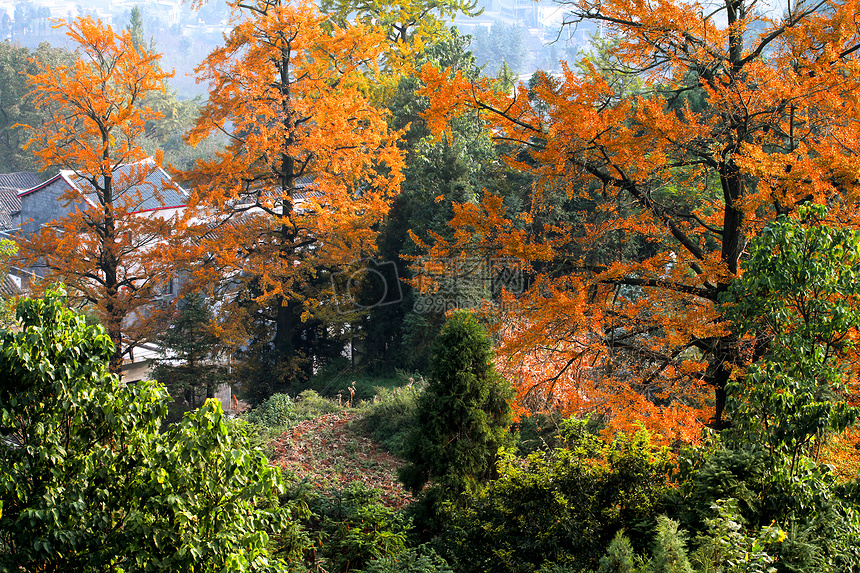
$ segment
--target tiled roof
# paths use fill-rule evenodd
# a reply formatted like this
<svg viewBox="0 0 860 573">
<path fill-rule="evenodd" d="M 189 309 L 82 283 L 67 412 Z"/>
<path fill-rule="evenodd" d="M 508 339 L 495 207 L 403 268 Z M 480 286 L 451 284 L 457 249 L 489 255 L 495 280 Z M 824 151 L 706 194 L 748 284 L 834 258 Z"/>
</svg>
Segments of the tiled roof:
<svg viewBox="0 0 860 573">
<path fill-rule="evenodd" d="M 38 174 L 30 172 L 17 172 L 19 173 L 0 174 L 0 230 L 10 229 L 15 226 L 15 221 L 12 215 L 20 210 L 20 201 L 18 198 L 18 194 L 21 190 L 30 188 L 41 183 L 41 178 Z"/>
<path fill-rule="evenodd" d="M 310 198 L 315 198 L 322 197 L 322 193 L 316 190 L 308 190 L 308 187 L 313 184 L 316 178 L 315 174 L 304 174 L 296 179 L 294 183 L 295 187 L 290 195 L 294 205 L 297 206 Z M 258 195 L 262 190 L 258 188 L 244 194 L 231 205 L 235 210 L 242 210 L 254 206 L 259 199 Z M 277 187 L 269 191 L 277 197 L 281 194 L 281 188 Z"/>
<path fill-rule="evenodd" d="M 21 205 L 18 195 L 20 189 L 0 186 L 0 210 L 10 213 L 14 213 L 20 211 Z"/>
<path fill-rule="evenodd" d="M 13 213 L 20 211 L 20 201 L 18 198 L 18 190 L 13 188 L 8 188 L 0 187 L 0 230 L 10 229 L 14 227 L 14 220 L 12 216 Z"/>
<path fill-rule="evenodd" d="M 39 174 L 31 172 L 16 172 L 18 173 L 0 174 L 0 187 L 21 190 L 29 189 L 38 185 L 42 182 L 43 178 Z"/>
<path fill-rule="evenodd" d="M 21 295 L 22 291 L 21 287 L 9 273 L 5 273 L 0 280 L 0 294 L 4 297 L 9 298 Z"/>
<path fill-rule="evenodd" d="M 114 173 L 115 188 L 119 189 L 121 194 L 132 197 L 136 202 L 132 211 L 138 212 L 169 208 L 183 207 L 187 204 L 188 196 L 187 192 L 174 182 L 170 176 L 151 159 L 135 163 L 123 165 Z M 69 181 L 82 190 L 92 203 L 93 197 L 92 188 L 86 180 L 80 177 L 73 171 L 64 170 L 60 173 Z"/>
</svg>

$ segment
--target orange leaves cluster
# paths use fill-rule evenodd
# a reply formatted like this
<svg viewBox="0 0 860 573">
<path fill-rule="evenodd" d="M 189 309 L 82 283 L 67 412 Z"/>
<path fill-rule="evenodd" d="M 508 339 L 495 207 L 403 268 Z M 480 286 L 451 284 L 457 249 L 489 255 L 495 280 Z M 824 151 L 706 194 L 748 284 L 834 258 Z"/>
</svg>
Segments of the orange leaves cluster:
<svg viewBox="0 0 860 573">
<path fill-rule="evenodd" d="M 605 333 L 600 328 L 601 321 L 590 308 L 581 292 L 553 290 L 544 301 L 533 301 L 542 305 L 539 314 L 535 307 L 505 317 L 500 335 L 498 367 L 503 376 L 514 384 L 516 390 L 515 407 L 518 416 L 527 416 L 535 412 L 559 412 L 567 416 L 595 415 L 605 421 L 607 433 L 635 431 L 638 424 L 648 428 L 658 442 L 664 444 L 691 443 L 697 441 L 711 413 L 706 408 L 708 392 L 701 383 L 691 385 L 686 381 L 689 376 L 700 377 L 703 365 L 693 361 L 667 366 L 660 384 L 649 384 L 635 377 L 636 364 L 613 361 L 604 339 Z M 526 323 L 526 317 L 541 317 L 533 323 Z M 676 368 L 688 368 L 688 372 L 675 372 Z"/>
<path fill-rule="evenodd" d="M 215 50 L 198 69 L 201 81 L 210 82 L 210 100 L 189 139 L 194 143 L 214 131 L 228 131 L 233 139 L 227 150 L 211 161 L 201 161 L 188 176 L 196 183 L 196 202 L 214 221 L 242 217 L 241 222 L 221 226 L 204 248 L 216 254 L 218 270 L 230 269 L 261 278 L 263 297 L 303 298 L 301 285 L 321 267 L 335 267 L 371 253 L 373 246 L 373 225 L 386 214 L 391 196 L 399 189 L 403 159 L 396 142 L 400 134 L 388 128 L 386 112 L 374 106 L 366 95 L 378 58 L 386 44 L 385 36 L 369 26 L 359 25 L 340 27 L 318 12 L 311 2 L 260 1 L 234 6 L 235 26 L 224 46 Z"/>
<path fill-rule="evenodd" d="M 530 288 L 519 297 L 510 296 L 484 309 L 497 325 L 499 341 L 499 370 L 516 386 L 515 408 L 520 417 L 536 411 L 556 410 L 569 415 L 596 413 L 606 420 L 609 431 L 629 431 L 640 421 L 664 443 L 697 440 L 710 415 L 707 407 L 710 402 L 703 381 L 707 365 L 695 351 L 671 357 L 670 350 L 689 347 L 693 341 L 721 334 L 719 315 L 710 302 L 670 288 L 625 294 L 611 283 L 629 279 L 632 272 L 639 276 L 659 274 L 667 287 L 680 283 L 686 273 L 666 252 L 636 265 L 613 264 L 605 268 L 588 267 L 586 259 L 565 259 L 576 239 L 569 230 L 543 228 L 536 231 L 528 214 L 511 218 L 505 211 L 500 197 L 486 195 L 480 205 L 466 204 L 456 206 L 451 224 L 455 230 L 452 242 L 432 233 L 433 245 L 422 244 L 416 235 L 412 237 L 428 251 L 430 263 L 480 256 L 522 261 Z M 648 344 L 633 351 L 626 342 L 640 332 L 652 333 Z M 434 290 L 433 274 L 419 273 L 419 286 L 426 291 Z M 560 276 L 538 271 L 547 265 L 564 266 L 573 271 Z M 657 364 L 648 370 L 635 360 Z"/>
<path fill-rule="evenodd" d="M 420 246 L 426 249 L 431 259 L 441 259 L 470 253 L 498 257 L 521 258 L 527 260 L 551 260 L 553 253 L 553 242 L 537 242 L 521 225 L 531 222 L 528 213 L 521 214 L 513 219 L 508 217 L 501 197 L 486 194 L 479 205 L 468 203 L 454 205 L 454 214 L 449 224 L 455 231 L 453 245 L 436 233 L 427 231 L 434 242 L 432 246 L 425 244 L 415 233 L 410 231 L 412 239 Z M 462 253 L 457 251 L 456 246 L 467 245 Z M 566 238 L 559 238 L 558 242 L 563 242 Z"/>
<path fill-rule="evenodd" d="M 756 13 L 754 2 L 726 2 L 714 12 L 699 4 L 675 1 L 578 0 L 569 4 L 571 21 L 595 20 L 611 40 L 601 53 L 554 79 L 544 75 L 512 95 L 496 93 L 490 83 L 471 83 L 460 75 L 426 66 L 422 74 L 431 103 L 427 122 L 437 134 L 459 113 L 480 113 L 500 141 L 519 144 L 512 165 L 532 170 L 538 177 L 525 216 L 502 218 L 489 206 L 461 206 L 452 222 L 455 238 L 449 244 L 436 237 L 430 253 L 436 257 L 476 256 L 480 252 L 521 258 L 530 287 L 501 325 L 508 331 L 502 355 L 523 370 L 521 398 L 543 388 L 552 400 L 618 411 L 634 409 L 646 418 L 677 417 L 705 422 L 704 409 L 712 409 L 715 426 L 721 425 L 726 383 L 745 355 L 720 316 L 718 296 L 740 271 L 746 242 L 770 220 L 808 200 L 829 204 L 843 224 L 856 225 L 860 172 L 856 159 L 860 145 L 860 78 L 855 0 L 833 3 L 817 11 L 798 4 L 777 18 Z M 560 191 L 570 202 L 588 205 L 575 217 L 550 217 L 560 209 Z M 530 151 L 530 163 L 521 159 L 524 148 Z M 703 386 L 716 391 L 712 400 L 703 391 Z"/>
<path fill-rule="evenodd" d="M 820 457 L 824 462 L 834 467 L 836 475 L 845 480 L 855 479 L 860 471 L 860 431 L 855 426 L 841 435 L 829 436 L 827 442 L 823 445 Z"/>
<path fill-rule="evenodd" d="M 68 169 L 63 178 L 72 182 L 59 200 L 69 208 L 67 215 L 40 228 L 20 248 L 27 265 L 46 269 L 46 281 L 65 281 L 73 298 L 94 305 L 117 349 L 110 368 L 119 373 L 122 355 L 150 335 L 156 309 L 153 303 L 173 275 L 172 255 L 177 252 L 184 223 L 175 211 L 158 212 L 148 204 L 149 213 L 139 213 L 145 195 L 163 206 L 163 199 L 148 178 L 160 169 L 157 163 L 147 159 L 137 140 L 144 132 L 146 121 L 160 116 L 140 103 L 148 92 L 164 89 L 164 80 L 172 76 L 158 67 L 160 56 L 135 47 L 128 31 L 117 34 L 109 27 L 87 16 L 65 24 L 69 36 L 78 46 L 78 59 L 73 66 L 41 66 L 41 71 L 29 78 L 36 103 L 51 111 L 52 121 L 40 126 L 28 126 L 31 136 L 28 147 L 34 151 L 44 168 L 59 165 Z M 170 207 L 181 207 L 174 201 Z"/>
<path fill-rule="evenodd" d="M 664 364 L 662 370 L 651 373 L 651 381 L 643 377 L 645 370 L 636 360 L 655 359 L 668 343 L 682 348 L 690 339 L 690 333 L 672 331 L 662 340 L 655 338 L 653 346 L 637 349 L 638 356 L 624 357 L 606 341 L 619 318 L 590 301 L 586 285 L 548 281 L 542 276 L 543 295 L 536 297 L 534 289 L 515 302 L 517 311 L 506 314 L 501 324 L 498 366 L 503 375 L 514 384 L 517 392 L 516 405 L 518 415 L 526 416 L 533 412 L 556 411 L 568 415 L 596 414 L 606 422 L 608 432 L 631 431 L 639 422 L 650 430 L 661 443 L 693 442 L 699 439 L 703 425 L 710 419 L 709 393 L 701 381 L 706 364 L 693 358 Z M 646 304 L 635 305 L 636 310 L 624 308 L 628 314 L 620 321 L 633 327 L 644 321 L 636 313 L 649 308 Z M 621 348 L 624 340 L 618 340 L 617 347 Z"/>
<path fill-rule="evenodd" d="M 78 45 L 79 58 L 73 67 L 41 65 L 41 72 L 29 78 L 36 104 L 52 111 L 54 120 L 44 125 L 28 126 L 33 136 L 27 148 L 33 150 L 44 166 L 57 165 L 69 166 L 81 173 L 108 176 L 118 165 L 143 159 L 145 155 L 135 141 L 143 134 L 146 121 L 159 118 L 157 113 L 139 105 L 144 94 L 156 90 L 164 91 L 164 81 L 173 76 L 158 66 L 161 55 L 134 48 L 130 34 L 127 30 L 118 35 L 110 28 L 88 16 L 66 24 L 68 36 Z"/>
</svg>

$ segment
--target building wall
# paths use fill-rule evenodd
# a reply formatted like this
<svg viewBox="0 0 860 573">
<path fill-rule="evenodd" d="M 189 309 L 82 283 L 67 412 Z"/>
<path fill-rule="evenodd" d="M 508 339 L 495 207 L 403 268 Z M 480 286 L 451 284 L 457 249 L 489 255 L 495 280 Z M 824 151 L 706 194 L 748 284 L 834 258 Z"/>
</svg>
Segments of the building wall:
<svg viewBox="0 0 860 573">
<path fill-rule="evenodd" d="M 62 218 L 74 209 L 74 204 L 68 204 L 60 199 L 70 188 L 69 184 L 61 177 L 50 180 L 40 187 L 20 195 L 21 206 L 20 219 L 25 236 L 35 232 L 46 223 Z"/>
</svg>

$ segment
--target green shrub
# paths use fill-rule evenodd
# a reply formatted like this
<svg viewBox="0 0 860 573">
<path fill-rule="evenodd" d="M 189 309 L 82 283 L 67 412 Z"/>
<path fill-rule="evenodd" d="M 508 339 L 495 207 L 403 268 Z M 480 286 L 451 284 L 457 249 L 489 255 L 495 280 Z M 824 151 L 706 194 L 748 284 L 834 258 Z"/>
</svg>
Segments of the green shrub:
<svg viewBox="0 0 860 573">
<path fill-rule="evenodd" d="M 375 441 L 381 444 L 391 453 L 402 456 L 405 450 L 405 444 L 411 430 L 415 424 L 417 413 L 417 403 L 423 384 L 407 386 L 393 389 L 377 388 L 377 393 L 372 403 L 368 406 L 363 418 L 363 424 L 370 433 Z"/>
<path fill-rule="evenodd" d="M 563 565 L 552 563 L 547 563 L 542 566 L 538 569 L 536 573 L 577 573 L 579 569 L 569 565 Z"/>
<path fill-rule="evenodd" d="M 736 449 L 719 448 L 708 452 L 681 456 L 678 480 L 681 485 L 670 494 L 668 504 L 687 530 L 694 534 L 696 545 L 700 547 L 713 545 L 720 539 L 729 539 L 724 543 L 731 548 L 743 547 L 738 540 L 767 538 L 763 531 L 775 524 L 788 534 L 782 542 L 764 546 L 758 550 L 771 556 L 776 571 L 823 570 L 820 564 L 825 561 L 831 563 L 834 570 L 856 570 L 860 565 L 860 523 L 855 496 L 832 475 L 826 466 L 817 464 L 809 458 L 801 457 L 790 472 L 785 467 L 788 456 L 774 456 L 761 447 L 748 446 Z M 731 501 L 731 511 L 725 504 Z"/>
<path fill-rule="evenodd" d="M 605 425 L 600 416 L 590 415 L 583 418 L 567 418 L 557 413 L 536 413 L 523 418 L 512 426 L 518 453 L 524 457 L 537 450 L 548 450 L 559 447 L 577 447 L 590 440 L 596 443 L 600 442 L 598 435 Z"/>
<path fill-rule="evenodd" d="M 416 548 L 409 548 L 394 556 L 389 556 L 373 560 L 359 573 L 454 573 L 446 561 L 442 558 L 431 548 L 426 545 L 421 545 Z"/>
<path fill-rule="evenodd" d="M 853 359 L 848 352 L 854 345 L 849 339 L 860 326 L 860 231 L 846 227 L 829 225 L 827 207 L 809 204 L 798 207 L 799 220 L 784 214 L 771 222 L 749 243 L 750 255 L 743 264 L 743 272 L 721 296 L 725 318 L 731 321 L 732 332 L 740 338 L 751 337 L 757 341 L 756 360 L 746 368 L 745 375 L 726 384 L 727 407 L 732 423 L 723 437 L 741 446 L 757 444 L 769 451 L 774 461 L 780 461 L 789 480 L 795 478 L 795 471 L 804 471 L 798 460 L 804 456 L 815 456 L 823 434 L 830 432 L 840 433 L 858 421 L 860 410 L 846 401 L 846 382 L 853 377 Z"/>
<path fill-rule="evenodd" d="M 326 563 L 326 570 L 332 573 L 346 573 L 363 567 L 372 560 L 400 554 L 405 548 L 408 535 L 411 526 L 401 513 L 382 504 L 379 491 L 356 481 L 345 488 L 327 495 L 316 496 L 309 507 L 317 516 L 322 536 L 320 554 Z"/>
<path fill-rule="evenodd" d="M 167 392 L 155 382 L 125 384 L 107 370 L 115 346 L 101 327 L 87 326 L 83 317 L 64 308 L 63 292 L 49 292 L 43 300 L 24 300 L 18 304 L 19 330 L 0 332 L 0 571 L 45 571 L 87 573 L 97 571 L 285 571 L 282 563 L 269 560 L 269 532 L 276 531 L 285 538 L 298 539 L 297 525 L 280 505 L 276 494 L 284 487 L 279 469 L 271 467 L 260 451 L 249 448 L 242 426 L 230 427 L 217 400 L 210 400 L 163 433 L 159 432 L 160 419 L 166 411 Z"/>
<path fill-rule="evenodd" d="M 552 414 L 537 413 L 523 417 L 512 425 L 511 429 L 519 455 L 525 456 L 537 450 L 546 450 L 561 446 L 562 442 L 559 430 L 559 425 L 564 418 L 559 414 Z"/>
<path fill-rule="evenodd" d="M 343 412 L 343 407 L 331 400 L 322 397 L 313 390 L 305 390 L 294 399 L 287 394 L 275 394 L 250 411 L 241 416 L 247 422 L 263 428 L 273 429 L 280 432 L 302 421 L 314 419 L 327 414 Z"/>
<path fill-rule="evenodd" d="M 344 411 L 344 406 L 332 400 L 323 397 L 313 390 L 303 390 L 296 398 L 294 402 L 295 412 L 298 420 L 311 420 L 323 415 L 335 413 L 340 413 Z"/>
<path fill-rule="evenodd" d="M 478 494 L 471 497 L 462 509 L 453 507 L 443 534 L 445 557 L 461 573 L 529 573 L 550 565 L 578 571 L 595 570 L 617 532 L 623 528 L 630 533 L 634 548 L 641 553 L 648 548 L 657 515 L 662 511 L 662 500 L 667 490 L 670 465 L 666 451 L 651 446 L 649 435 L 644 430 L 633 436 L 619 436 L 610 444 L 603 444 L 595 451 L 590 439 L 573 448 L 534 452 L 525 461 L 506 451 L 498 465 L 499 477 Z"/>
<path fill-rule="evenodd" d="M 692 449 L 682 450 L 679 459 L 678 488 L 670 493 L 669 497 L 674 508 L 671 513 L 679 518 L 683 527 L 690 532 L 704 531 L 707 527 L 706 520 L 713 517 L 716 501 L 723 499 L 735 499 L 740 517 L 746 522 L 758 525 L 761 519 L 770 521 L 774 518 L 769 511 L 762 511 L 761 486 L 767 478 L 768 455 L 761 448 L 733 449 L 718 447 L 707 450 Z"/>
<path fill-rule="evenodd" d="M 273 439 L 281 435 L 291 427 L 304 419 L 296 411 L 295 404 L 288 394 L 280 393 L 273 395 L 254 408 L 241 416 L 240 421 L 247 423 L 246 430 L 249 436 L 250 443 L 254 446 L 259 448 L 270 458 L 274 456 L 275 452 L 271 444 Z"/>
<path fill-rule="evenodd" d="M 343 408 L 333 401 L 323 398 L 312 390 L 305 390 L 295 399 L 284 393 L 274 394 L 252 410 L 242 415 L 241 419 L 248 424 L 247 431 L 252 445 L 263 450 L 266 455 L 271 458 L 275 453 L 272 444 L 273 440 L 300 422 L 313 419 L 326 414 L 344 412 Z"/>
<path fill-rule="evenodd" d="M 265 400 L 260 405 L 243 415 L 243 419 L 249 423 L 266 427 L 281 427 L 290 425 L 298 420 L 294 402 L 290 396 L 282 393 L 283 394 L 276 394 Z"/>
<path fill-rule="evenodd" d="M 712 508 L 716 516 L 706 520 L 707 531 L 696 537 L 698 548 L 692 555 L 692 561 L 696 566 L 696 570 L 705 573 L 717 573 L 723 571 L 733 571 L 755 573 L 766 573 L 777 571 L 771 565 L 775 559 L 765 551 L 765 541 L 774 541 L 781 542 L 784 538 L 779 529 L 771 526 L 763 528 L 758 536 L 752 536 L 747 532 L 746 523 L 739 510 L 737 499 L 718 500 Z"/>
</svg>

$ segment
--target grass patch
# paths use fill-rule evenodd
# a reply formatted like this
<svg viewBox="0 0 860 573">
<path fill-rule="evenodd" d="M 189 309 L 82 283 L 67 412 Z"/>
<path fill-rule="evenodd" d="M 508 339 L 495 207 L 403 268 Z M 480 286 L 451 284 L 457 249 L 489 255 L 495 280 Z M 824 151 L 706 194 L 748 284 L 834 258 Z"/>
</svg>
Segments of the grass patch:
<svg viewBox="0 0 860 573">
<path fill-rule="evenodd" d="M 271 457 L 273 452 L 269 449 L 269 443 L 275 438 L 288 431 L 301 422 L 312 420 L 328 414 L 343 413 L 345 408 L 333 401 L 322 397 L 313 390 L 304 390 L 295 399 L 286 394 L 276 394 L 264 401 L 257 407 L 241 415 L 240 419 L 248 423 L 248 431 L 252 438 L 253 443 L 262 445 L 267 456 Z"/>
<path fill-rule="evenodd" d="M 357 367 L 352 367 L 345 361 L 338 361 L 325 368 L 301 387 L 315 391 L 320 395 L 348 405 L 350 402 L 355 405 L 363 401 L 372 401 L 377 394 L 379 389 L 392 389 L 409 384 L 415 378 L 401 371 L 395 371 L 389 375 L 377 376 L 368 374 Z"/>
<path fill-rule="evenodd" d="M 395 455 L 402 456 L 407 438 L 415 423 L 417 408 L 417 399 L 424 386 L 423 380 L 419 380 L 417 384 L 413 383 L 397 388 L 378 388 L 374 400 L 367 405 L 362 421 L 365 428 L 376 442 L 380 443 L 388 451 Z"/>
</svg>

